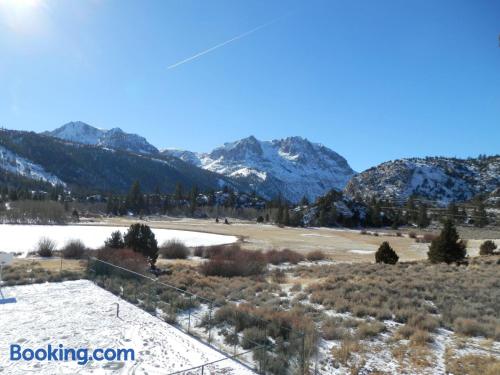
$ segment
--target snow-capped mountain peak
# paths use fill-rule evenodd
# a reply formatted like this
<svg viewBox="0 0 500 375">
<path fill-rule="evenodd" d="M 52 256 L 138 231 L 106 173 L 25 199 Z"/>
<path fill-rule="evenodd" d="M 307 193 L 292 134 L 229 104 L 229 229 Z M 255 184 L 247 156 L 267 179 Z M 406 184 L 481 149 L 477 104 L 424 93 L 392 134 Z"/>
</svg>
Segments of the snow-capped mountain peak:
<svg viewBox="0 0 500 375">
<path fill-rule="evenodd" d="M 86 144 L 97 144 L 99 140 L 106 132 L 106 130 L 99 129 L 91 126 L 83 122 L 80 121 L 70 122 L 50 132 L 44 133 L 55 137 L 73 142 L 76 142 Z"/>
<path fill-rule="evenodd" d="M 352 178 L 345 190 L 348 196 L 355 197 L 360 197 L 366 200 L 373 198 L 383 199 L 398 202 L 404 202 L 409 196 L 414 195 L 437 203 L 444 206 L 451 202 L 468 200 L 480 193 L 490 192 L 500 185 L 500 156 L 472 159 L 463 159 L 440 157 L 414 158 L 400 159 L 386 162 L 365 171 Z"/>
<path fill-rule="evenodd" d="M 185 161 L 211 171 L 219 173 L 243 181 L 248 184 L 260 194 L 269 198 L 280 195 L 291 201 L 299 201 L 304 195 L 310 199 L 314 199 L 332 189 L 343 189 L 349 180 L 355 173 L 344 158 L 321 144 L 313 143 L 302 137 L 291 137 L 269 141 L 261 141 L 252 136 L 237 141 L 226 143 L 209 153 L 194 153 L 189 151 L 171 150 L 163 150 L 164 153 L 178 157 Z"/>
<path fill-rule="evenodd" d="M 96 128 L 80 121 L 68 123 L 52 131 L 43 134 L 73 142 L 99 146 L 116 149 L 145 154 L 155 154 L 159 152 L 155 147 L 148 143 L 146 139 L 136 134 L 125 133 L 121 128 L 116 127 L 109 130 Z"/>
</svg>

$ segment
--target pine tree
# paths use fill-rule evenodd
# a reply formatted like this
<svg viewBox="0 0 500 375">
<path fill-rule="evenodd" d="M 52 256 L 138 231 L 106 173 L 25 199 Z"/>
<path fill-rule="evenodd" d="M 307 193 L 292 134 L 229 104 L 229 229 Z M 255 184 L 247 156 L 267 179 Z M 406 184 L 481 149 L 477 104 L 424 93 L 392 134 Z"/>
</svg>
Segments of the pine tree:
<svg viewBox="0 0 500 375">
<path fill-rule="evenodd" d="M 276 223 L 278 224 L 282 224 L 283 222 L 284 217 L 284 213 L 283 206 L 280 204 L 278 208 L 276 219 Z"/>
<path fill-rule="evenodd" d="M 449 204 L 447 208 L 447 216 L 449 220 L 455 223 L 457 221 L 457 217 L 459 214 L 458 208 L 453 202 Z"/>
<path fill-rule="evenodd" d="M 487 225 L 488 223 L 488 219 L 486 211 L 483 204 L 479 203 L 477 207 L 474 211 L 474 225 L 477 227 L 481 227 L 481 228 Z"/>
<path fill-rule="evenodd" d="M 154 234 L 149 226 L 142 224 L 137 223 L 130 226 L 124 238 L 125 247 L 130 248 L 135 251 L 141 253 L 146 258 L 147 258 L 153 268 L 158 257 L 158 246 L 157 241 Z"/>
<path fill-rule="evenodd" d="M 428 259 L 433 263 L 445 262 L 446 263 L 458 262 L 464 259 L 466 255 L 466 248 L 464 243 L 460 241 L 459 236 L 453 223 L 451 220 L 446 220 L 443 228 L 439 236 L 433 240 L 429 248 L 428 255 Z"/>
<path fill-rule="evenodd" d="M 131 210 L 132 212 L 136 214 L 140 212 L 145 208 L 144 199 L 141 189 L 140 184 L 137 179 L 132 185 L 129 192 L 127 196 L 126 203 L 127 209 Z"/>
<path fill-rule="evenodd" d="M 307 206 L 309 205 L 309 201 L 307 197 L 304 195 L 301 200 L 299 204 L 299 205 L 303 206 Z"/>
<path fill-rule="evenodd" d="M 388 242 L 384 241 L 380 246 L 376 253 L 375 252 L 375 257 L 376 263 L 395 264 L 396 264 L 399 259 L 399 257 L 393 249 Z"/>
<path fill-rule="evenodd" d="M 121 231 L 113 231 L 110 236 L 105 242 L 105 246 L 109 248 L 118 249 L 123 248 L 126 246 L 125 245 Z"/>
<path fill-rule="evenodd" d="M 190 196 L 190 201 L 189 205 L 190 211 L 191 216 L 194 216 L 194 214 L 196 211 L 197 207 L 198 187 L 196 186 L 195 185 L 192 189 Z"/>
<path fill-rule="evenodd" d="M 410 196 L 407 202 L 406 207 L 406 220 L 408 223 L 417 221 L 416 220 L 416 211 L 415 198 L 412 196 Z"/>
<path fill-rule="evenodd" d="M 466 222 L 467 218 L 467 214 L 465 208 L 462 207 L 458 214 L 457 221 L 462 224 Z"/>
<path fill-rule="evenodd" d="M 427 212 L 427 208 L 425 204 L 421 204 L 419 208 L 418 217 L 418 226 L 421 228 L 426 228 L 430 223 Z"/>
<path fill-rule="evenodd" d="M 183 200 L 183 189 L 182 184 L 178 183 L 177 182 L 174 194 L 174 200 L 179 201 Z"/>
<path fill-rule="evenodd" d="M 290 224 L 290 219 L 289 210 L 287 206 L 285 204 L 284 208 L 284 212 L 283 223 L 285 226 L 289 226 Z"/>
</svg>

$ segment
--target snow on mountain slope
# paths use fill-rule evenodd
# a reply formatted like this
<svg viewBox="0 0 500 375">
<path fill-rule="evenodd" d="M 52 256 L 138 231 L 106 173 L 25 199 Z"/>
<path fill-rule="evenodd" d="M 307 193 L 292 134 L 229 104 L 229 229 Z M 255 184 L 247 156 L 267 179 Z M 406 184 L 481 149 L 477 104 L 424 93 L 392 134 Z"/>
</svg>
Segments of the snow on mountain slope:
<svg viewBox="0 0 500 375">
<path fill-rule="evenodd" d="M 367 170 L 352 178 L 345 190 L 350 197 L 360 196 L 366 200 L 373 197 L 399 201 L 403 201 L 413 194 L 445 205 L 453 201 L 465 201 L 480 193 L 492 191 L 500 185 L 500 156 L 472 159 L 462 159 L 439 157 L 401 159 L 383 163 Z"/>
<path fill-rule="evenodd" d="M 34 180 L 41 180 L 49 183 L 54 186 L 59 185 L 65 186 L 66 184 L 56 176 L 46 171 L 43 167 L 28 160 L 14 153 L 2 146 L 0 146 L 0 169 L 4 170 L 8 172 Z"/>
<path fill-rule="evenodd" d="M 211 171 L 216 172 L 243 181 L 251 186 L 260 194 L 269 198 L 281 195 L 288 200 L 296 202 L 305 196 L 312 200 L 332 189 L 343 189 L 349 180 L 355 173 L 344 158 L 321 144 L 313 143 L 301 137 L 291 137 L 279 140 L 267 141 L 261 141 L 251 136 L 235 142 L 227 143 L 209 153 L 194 153 L 189 151 L 171 150 L 163 150 L 164 153 L 178 157 L 185 161 Z"/>
<path fill-rule="evenodd" d="M 126 133 L 119 128 L 115 128 L 108 130 L 96 128 L 82 122 L 78 121 L 68 123 L 52 131 L 43 134 L 69 141 L 92 145 L 96 145 L 109 148 L 128 151 L 136 153 L 151 154 L 155 154 L 159 152 L 155 147 L 148 143 L 146 139 L 136 134 Z"/>
</svg>

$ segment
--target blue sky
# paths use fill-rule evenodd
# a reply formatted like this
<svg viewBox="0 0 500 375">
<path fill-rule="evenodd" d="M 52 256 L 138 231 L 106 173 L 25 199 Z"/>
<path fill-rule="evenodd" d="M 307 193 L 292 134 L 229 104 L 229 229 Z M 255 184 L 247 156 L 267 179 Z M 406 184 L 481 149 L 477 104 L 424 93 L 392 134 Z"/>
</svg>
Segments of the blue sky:
<svg viewBox="0 0 500 375">
<path fill-rule="evenodd" d="M 330 147 L 345 157 L 354 169 L 360 171 L 384 161 L 407 156 L 443 155 L 464 157 L 500 153 L 500 0 L 357 0 L 331 1 L 215 0 L 80 0 L 0 0 L 0 125 L 8 128 L 38 131 L 52 129 L 72 120 L 80 120 L 102 128 L 120 127 L 126 131 L 139 133 L 157 146 L 207 151 L 225 142 L 252 135 L 263 140 L 299 135 Z M 168 67 L 264 24 L 259 30 L 172 69 Z"/>
</svg>

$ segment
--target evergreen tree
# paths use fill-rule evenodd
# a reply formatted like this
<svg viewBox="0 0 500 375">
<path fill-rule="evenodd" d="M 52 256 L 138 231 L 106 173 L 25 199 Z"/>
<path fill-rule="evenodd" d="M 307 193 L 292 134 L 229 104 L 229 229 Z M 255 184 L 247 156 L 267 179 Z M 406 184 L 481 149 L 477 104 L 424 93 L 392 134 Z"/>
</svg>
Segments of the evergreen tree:
<svg viewBox="0 0 500 375">
<path fill-rule="evenodd" d="M 174 200 L 179 201 L 183 200 L 184 197 L 182 184 L 178 183 L 177 182 L 174 194 Z"/>
<path fill-rule="evenodd" d="M 481 228 L 487 225 L 488 223 L 488 219 L 486 211 L 483 204 L 480 202 L 477 207 L 474 211 L 474 225 L 477 227 L 481 227 Z"/>
<path fill-rule="evenodd" d="M 416 207 L 415 200 L 414 196 L 410 196 L 407 202 L 406 207 L 406 222 L 408 223 L 412 222 L 416 222 L 417 217 L 416 212 Z"/>
<path fill-rule="evenodd" d="M 196 186 L 194 186 L 190 194 L 190 201 L 189 205 L 190 211 L 191 216 L 193 216 L 196 211 L 198 205 L 197 203 L 198 191 L 198 187 Z"/>
<path fill-rule="evenodd" d="M 457 221 L 462 224 L 466 222 L 467 218 L 467 214 L 465 208 L 462 207 L 459 212 L 459 217 L 458 215 Z"/>
<path fill-rule="evenodd" d="M 158 257 L 158 246 L 157 241 L 154 234 L 149 226 L 142 224 L 137 223 L 130 226 L 127 233 L 124 237 L 124 241 L 125 247 L 130 248 L 136 252 L 142 253 L 144 257 L 147 258 L 153 268 Z"/>
<path fill-rule="evenodd" d="M 453 223 L 451 220 L 446 220 L 443 228 L 439 236 L 433 240 L 429 248 L 428 255 L 428 259 L 433 263 L 445 262 L 446 263 L 458 262 L 464 259 L 466 255 L 466 248 L 464 243 L 460 241 L 459 236 Z"/>
<path fill-rule="evenodd" d="M 79 222 L 77 221 L 81 220 L 79 218 L 79 214 L 77 210 L 75 209 L 73 209 L 72 213 L 72 217 L 73 221 Z"/>
<path fill-rule="evenodd" d="M 132 212 L 136 214 L 140 212 L 145 208 L 144 199 L 141 189 L 140 184 L 137 179 L 132 185 L 129 192 L 127 196 L 126 203 L 127 209 L 131 210 Z"/>
<path fill-rule="evenodd" d="M 384 241 L 380 246 L 376 253 L 375 252 L 375 257 L 376 263 L 395 264 L 396 264 L 399 259 L 399 257 L 393 249 L 388 242 Z"/>
<path fill-rule="evenodd" d="M 278 208 L 276 219 L 276 223 L 278 224 L 282 224 L 283 223 L 284 215 L 283 205 L 280 204 Z"/>
<path fill-rule="evenodd" d="M 105 246 L 109 248 L 118 249 L 124 248 L 125 246 L 124 240 L 121 231 L 113 231 L 110 236 L 105 242 Z"/>
<path fill-rule="evenodd" d="M 307 197 L 304 195 L 301 200 L 299 204 L 299 205 L 303 206 L 307 206 L 309 205 L 309 201 Z"/>
<path fill-rule="evenodd" d="M 382 225 L 381 214 L 380 203 L 375 200 L 377 199 L 373 198 L 369 204 L 368 206 L 366 219 L 367 223 L 366 222 L 367 226 L 379 227 Z"/>
<path fill-rule="evenodd" d="M 290 220 L 289 209 L 285 204 L 284 208 L 284 212 L 283 223 L 285 226 L 289 226 L 290 224 Z"/>
<path fill-rule="evenodd" d="M 418 226 L 421 228 L 426 228 L 430 223 L 427 212 L 427 208 L 425 204 L 421 204 L 419 208 L 418 217 Z"/>
<path fill-rule="evenodd" d="M 448 219 L 455 223 L 459 220 L 456 219 L 458 219 L 459 213 L 458 208 L 455 203 L 453 203 L 453 202 L 449 204 L 447 208 L 447 215 Z"/>
</svg>

